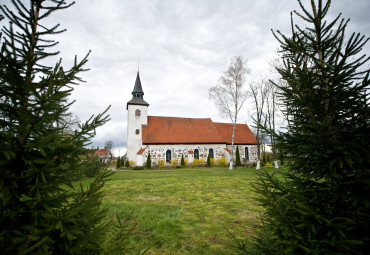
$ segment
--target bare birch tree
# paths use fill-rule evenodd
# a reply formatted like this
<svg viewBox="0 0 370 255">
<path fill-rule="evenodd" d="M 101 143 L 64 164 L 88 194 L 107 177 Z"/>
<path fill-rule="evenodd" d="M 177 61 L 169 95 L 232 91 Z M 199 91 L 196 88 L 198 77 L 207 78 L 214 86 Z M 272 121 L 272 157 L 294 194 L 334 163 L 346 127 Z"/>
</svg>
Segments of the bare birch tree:
<svg viewBox="0 0 370 255">
<path fill-rule="evenodd" d="M 276 119 L 278 110 L 277 103 L 278 100 L 276 90 L 278 89 L 270 82 L 269 81 L 266 85 L 267 94 L 266 95 L 266 110 L 264 119 L 265 119 L 267 129 L 269 130 L 269 135 L 272 151 L 275 156 L 275 135 L 274 135 L 276 131 Z"/>
<path fill-rule="evenodd" d="M 235 131 L 238 115 L 243 105 L 247 98 L 247 95 L 244 89 L 243 90 L 246 78 L 246 75 L 250 73 L 250 71 L 247 67 L 247 61 L 241 56 L 237 56 L 233 58 L 232 57 L 230 65 L 227 70 L 221 76 L 218 83 L 214 86 L 209 89 L 209 98 L 214 102 L 220 113 L 224 117 L 229 118 L 233 124 L 232 141 L 232 145 L 230 161 L 230 165 L 229 169 L 232 170 L 233 168 L 234 144 Z"/>
<path fill-rule="evenodd" d="M 254 122 L 256 131 L 257 149 L 257 155 L 259 161 L 260 159 L 261 154 L 262 132 L 262 126 L 265 126 L 266 122 L 266 120 L 264 112 L 266 104 L 268 93 L 268 88 L 266 85 L 266 81 L 263 77 L 259 81 L 250 83 L 250 92 L 252 96 L 254 103 L 255 117 L 253 117 Z"/>
</svg>

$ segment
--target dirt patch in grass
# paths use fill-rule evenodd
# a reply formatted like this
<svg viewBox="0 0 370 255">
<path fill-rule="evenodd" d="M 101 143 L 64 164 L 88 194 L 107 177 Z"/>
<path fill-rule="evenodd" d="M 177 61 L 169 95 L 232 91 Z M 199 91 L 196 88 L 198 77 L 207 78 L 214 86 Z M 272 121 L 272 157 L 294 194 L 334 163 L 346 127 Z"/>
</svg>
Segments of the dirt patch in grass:
<svg viewBox="0 0 370 255">
<path fill-rule="evenodd" d="M 151 196 L 147 196 L 142 195 L 138 196 L 138 199 L 140 199 L 148 201 L 153 201 L 162 199 L 162 197 Z"/>
</svg>

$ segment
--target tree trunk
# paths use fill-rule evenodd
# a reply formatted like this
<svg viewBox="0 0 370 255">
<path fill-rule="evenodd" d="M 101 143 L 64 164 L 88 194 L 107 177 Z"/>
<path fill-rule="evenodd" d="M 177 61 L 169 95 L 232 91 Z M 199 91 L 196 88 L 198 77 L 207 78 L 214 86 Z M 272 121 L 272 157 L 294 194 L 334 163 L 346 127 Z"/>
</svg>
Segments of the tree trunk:
<svg viewBox="0 0 370 255">
<path fill-rule="evenodd" d="M 234 149 L 234 139 L 235 133 L 236 123 L 236 119 L 233 126 L 232 141 L 231 152 L 230 163 L 229 170 L 233 170 L 233 157 L 234 151 L 233 153 Z"/>
</svg>

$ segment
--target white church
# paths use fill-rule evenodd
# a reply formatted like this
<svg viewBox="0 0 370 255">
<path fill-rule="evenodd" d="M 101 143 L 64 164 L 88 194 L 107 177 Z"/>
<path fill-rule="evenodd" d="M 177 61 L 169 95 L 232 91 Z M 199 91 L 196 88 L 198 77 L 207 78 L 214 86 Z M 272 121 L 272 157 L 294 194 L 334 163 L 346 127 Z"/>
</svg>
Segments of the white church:
<svg viewBox="0 0 370 255">
<path fill-rule="evenodd" d="M 207 159 L 208 155 L 216 160 L 224 157 L 228 163 L 230 161 L 233 124 L 213 122 L 210 118 L 186 118 L 154 116 L 148 116 L 148 109 L 149 105 L 143 98 L 144 94 L 138 72 L 132 93 L 133 97 L 127 104 L 128 117 L 127 122 L 127 156 L 128 160 L 134 161 L 137 166 L 144 166 L 149 152 L 153 163 L 163 159 L 168 165 L 172 159 L 177 159 L 179 163 L 182 155 L 188 160 L 188 164 L 192 164 L 194 159 Z M 245 163 L 252 163 L 257 161 L 257 153 L 256 138 L 249 128 L 247 124 L 236 124 L 234 144 L 239 147 L 241 161 Z M 234 146 L 234 156 L 236 147 Z"/>
</svg>

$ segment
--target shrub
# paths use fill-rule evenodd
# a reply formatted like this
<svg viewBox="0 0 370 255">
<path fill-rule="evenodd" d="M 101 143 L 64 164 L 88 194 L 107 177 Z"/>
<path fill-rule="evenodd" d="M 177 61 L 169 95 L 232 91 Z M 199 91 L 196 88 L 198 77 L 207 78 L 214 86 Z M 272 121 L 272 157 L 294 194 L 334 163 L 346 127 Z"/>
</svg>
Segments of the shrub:
<svg viewBox="0 0 370 255">
<path fill-rule="evenodd" d="M 214 166 L 216 161 L 215 158 L 211 158 L 210 161 L 211 166 Z"/>
<path fill-rule="evenodd" d="M 239 146 L 237 146 L 236 151 L 236 155 L 235 166 L 241 166 L 240 154 L 239 150 Z"/>
<path fill-rule="evenodd" d="M 193 166 L 198 166 L 199 164 L 199 159 L 194 159 L 193 162 Z"/>
<path fill-rule="evenodd" d="M 121 167 L 121 159 L 119 156 L 116 161 L 116 167 L 117 169 Z"/>
<path fill-rule="evenodd" d="M 204 166 L 206 162 L 205 159 L 201 158 L 200 160 L 199 158 L 199 166 Z"/>
<path fill-rule="evenodd" d="M 222 157 L 223 158 L 219 158 L 217 161 L 217 163 L 221 166 L 226 166 L 226 158 Z"/>
<path fill-rule="evenodd" d="M 172 159 L 170 163 L 171 165 L 171 167 L 176 167 L 178 164 L 178 160 L 176 159 Z"/>
<path fill-rule="evenodd" d="M 131 160 L 128 161 L 128 166 L 126 167 L 131 167 L 135 166 L 136 162 Z"/>
<path fill-rule="evenodd" d="M 181 158 L 181 165 L 182 167 L 186 165 L 185 164 L 184 158 L 182 153 Z"/>
<path fill-rule="evenodd" d="M 133 170 L 141 170 L 145 169 L 141 166 L 137 166 L 133 167 Z"/>
<path fill-rule="evenodd" d="M 181 165 L 177 165 L 176 168 L 182 168 L 182 166 Z"/>
<path fill-rule="evenodd" d="M 267 163 L 266 154 L 267 153 L 263 153 L 262 156 L 262 162 L 261 160 L 262 165 L 265 165 Z"/>
<path fill-rule="evenodd" d="M 210 158 L 209 154 L 207 157 L 207 162 L 206 164 L 209 168 L 211 165 Z"/>
<path fill-rule="evenodd" d="M 188 164 L 188 159 L 184 159 L 184 160 L 185 165 L 183 166 L 187 166 Z"/>
<path fill-rule="evenodd" d="M 157 163 L 160 168 L 163 168 L 165 165 L 165 160 L 161 159 L 159 159 L 158 158 Z"/>
<path fill-rule="evenodd" d="M 146 167 L 150 169 L 151 167 L 151 159 L 150 152 L 148 152 L 147 160 L 146 163 Z"/>
</svg>

